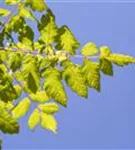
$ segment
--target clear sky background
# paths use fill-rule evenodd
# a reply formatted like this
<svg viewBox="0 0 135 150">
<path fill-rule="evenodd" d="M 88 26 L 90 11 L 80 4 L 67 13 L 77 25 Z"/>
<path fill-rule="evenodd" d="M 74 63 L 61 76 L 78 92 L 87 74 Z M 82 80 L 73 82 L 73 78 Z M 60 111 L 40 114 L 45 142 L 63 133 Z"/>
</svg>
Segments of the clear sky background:
<svg viewBox="0 0 135 150">
<path fill-rule="evenodd" d="M 27 124 L 27 118 L 25 117 L 20 120 L 21 129 L 19 135 L 2 135 L 3 139 L 3 148 L 6 149 L 93 149 L 97 148 L 98 149 L 112 148 L 123 149 L 135 148 L 135 65 L 122 68 L 114 67 L 114 77 L 107 77 L 102 74 L 101 83 L 102 84 L 101 93 L 98 93 L 90 88 L 89 93 L 89 97 L 87 100 L 82 98 L 71 92 L 70 88 L 67 88 L 69 99 L 68 109 L 62 108 L 61 110 L 56 116 L 58 123 L 58 135 L 54 135 L 53 133 L 44 130 L 39 127 L 33 132 L 29 131 Z M 64 0 L 60 3 L 48 3 L 48 4 L 55 14 L 58 25 L 66 24 L 73 32 L 81 43 L 84 44 L 89 41 L 94 42 L 99 46 L 106 45 L 110 46 L 113 52 L 127 54 L 135 56 L 135 3 L 113 3 L 109 2 L 81 3 L 76 2 L 70 3 L 64 3 Z M 74 60 L 79 62 L 82 60 Z"/>
</svg>

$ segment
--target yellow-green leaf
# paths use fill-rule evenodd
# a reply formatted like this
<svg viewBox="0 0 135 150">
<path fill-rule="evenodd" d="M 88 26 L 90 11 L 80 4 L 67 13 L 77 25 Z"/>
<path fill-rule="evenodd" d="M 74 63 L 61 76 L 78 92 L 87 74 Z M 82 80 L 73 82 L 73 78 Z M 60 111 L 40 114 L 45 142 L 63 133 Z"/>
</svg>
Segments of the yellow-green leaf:
<svg viewBox="0 0 135 150">
<path fill-rule="evenodd" d="M 11 13 L 9 10 L 2 8 L 0 8 L 0 16 L 6 17 L 7 16 Z"/>
<path fill-rule="evenodd" d="M 19 131 L 19 125 L 15 119 L 14 119 L 12 115 L 3 109 L 0 108 L 0 131 L 4 132 L 2 133 L 7 133 L 12 134 L 20 132 Z"/>
<path fill-rule="evenodd" d="M 42 112 L 41 115 L 41 127 L 45 129 L 47 129 L 55 133 L 56 135 L 57 131 L 56 133 L 57 127 L 57 123 L 54 117 L 51 115 L 46 114 Z"/>
<path fill-rule="evenodd" d="M 40 117 L 39 110 L 37 109 L 35 109 L 30 116 L 28 121 L 28 125 L 31 130 L 32 130 L 37 126 L 40 121 Z"/>
<path fill-rule="evenodd" d="M 57 104 L 53 103 L 47 103 L 45 104 L 40 104 L 38 107 L 40 110 L 47 114 L 51 114 L 55 113 L 59 111 L 59 106 Z"/>
<path fill-rule="evenodd" d="M 54 47 L 58 50 L 62 50 L 67 51 L 65 52 L 72 54 L 70 55 L 74 55 L 77 49 L 79 48 L 80 44 L 77 40 L 73 34 L 67 26 L 63 26 L 59 28 L 58 32 L 58 36 L 56 37 L 57 45 Z"/>
<path fill-rule="evenodd" d="M 41 34 L 41 38 L 40 36 L 39 40 L 45 42 L 46 45 L 48 46 L 53 43 L 54 41 L 55 43 L 56 37 L 58 30 L 57 26 L 55 22 L 55 17 L 51 10 L 49 9 L 48 9 L 46 14 L 41 17 L 41 22 L 38 26 L 38 28 Z M 48 48 L 50 47 L 46 47 Z"/>
<path fill-rule="evenodd" d="M 46 93 L 45 91 L 39 91 L 35 94 L 30 94 L 30 98 L 31 97 L 33 101 L 41 103 L 49 101 L 50 99 Z"/>
<path fill-rule="evenodd" d="M 122 66 L 130 64 L 135 63 L 135 58 L 127 55 L 117 54 L 111 54 L 110 56 L 106 58 L 106 59 L 115 64 L 119 66 Z"/>
<path fill-rule="evenodd" d="M 63 64 L 64 66 L 65 67 L 62 75 L 66 82 L 69 87 L 76 93 L 80 96 L 87 98 L 88 94 L 88 90 L 87 85 L 85 82 L 85 80 L 82 73 L 80 68 L 69 61 L 70 62 L 66 62 L 69 60 L 65 61 L 65 64 Z"/>
<path fill-rule="evenodd" d="M 14 117 L 14 118 L 18 119 L 24 116 L 28 111 L 30 107 L 31 103 L 29 99 L 30 98 L 25 98 L 21 100 L 17 106 L 13 109 L 12 113 Z"/>
<path fill-rule="evenodd" d="M 98 53 L 99 49 L 98 48 L 94 43 L 90 42 L 88 43 L 82 48 L 81 53 L 82 54 L 86 56 L 90 55 L 94 55 Z"/>
<path fill-rule="evenodd" d="M 41 12 L 45 10 L 46 8 L 47 10 L 47 6 L 45 2 L 43 1 L 45 0 L 25 0 L 25 4 L 30 6 L 31 7 L 33 11 L 37 11 Z"/>
<path fill-rule="evenodd" d="M 106 57 L 110 56 L 111 52 L 111 49 L 107 46 L 104 46 L 100 47 L 100 57 Z"/>
<path fill-rule="evenodd" d="M 17 3 L 21 0 L 5 0 L 5 2 L 9 5 L 14 5 L 19 4 Z"/>
<path fill-rule="evenodd" d="M 104 58 L 101 58 L 100 61 L 100 70 L 105 74 L 111 76 L 113 75 L 113 66 L 111 62 Z"/>
<path fill-rule="evenodd" d="M 86 82 L 88 83 L 89 87 L 96 89 L 98 91 L 100 91 L 100 72 L 99 63 L 90 61 L 89 59 L 85 59 L 83 63 L 82 70 L 84 77 L 85 79 L 86 77 Z"/>
<path fill-rule="evenodd" d="M 61 75 L 60 71 L 54 68 L 48 68 L 48 70 L 47 68 L 43 74 L 45 78 L 45 81 L 43 86 L 45 90 L 45 91 L 49 97 L 53 99 L 57 102 L 64 106 L 67 106 L 67 96 L 62 82 L 61 81 Z"/>
<path fill-rule="evenodd" d="M 19 15 L 22 17 L 27 18 L 33 20 L 34 20 L 34 18 L 32 14 L 29 9 L 28 9 L 22 4 L 21 6 L 20 4 L 19 11 Z"/>
</svg>

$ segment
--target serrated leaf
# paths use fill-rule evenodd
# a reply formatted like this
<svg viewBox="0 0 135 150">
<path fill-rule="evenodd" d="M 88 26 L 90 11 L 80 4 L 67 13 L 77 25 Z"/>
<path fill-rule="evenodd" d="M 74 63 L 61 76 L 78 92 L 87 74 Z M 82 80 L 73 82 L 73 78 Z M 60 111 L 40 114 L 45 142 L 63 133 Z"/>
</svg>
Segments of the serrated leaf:
<svg viewBox="0 0 135 150">
<path fill-rule="evenodd" d="M 22 17 L 30 19 L 31 19 L 33 22 L 34 18 L 30 10 L 26 8 L 23 4 L 20 4 L 19 11 L 19 15 Z"/>
<path fill-rule="evenodd" d="M 55 119 L 52 115 L 44 114 L 46 113 L 41 113 L 41 126 L 43 129 L 47 129 L 55 133 L 56 135 L 57 131 L 56 133 L 57 127 L 57 123 Z"/>
<path fill-rule="evenodd" d="M 45 0 L 37 0 L 39 1 L 35 0 L 25 0 L 25 4 L 31 7 L 33 11 L 37 11 L 41 12 L 45 10 L 46 8 L 47 10 L 47 6 L 45 2 L 43 1 Z"/>
<path fill-rule="evenodd" d="M 5 0 L 5 2 L 9 5 L 14 5 L 19 4 L 17 3 L 21 0 Z"/>
<path fill-rule="evenodd" d="M 100 60 L 100 70 L 105 74 L 111 76 L 113 76 L 113 67 L 111 62 L 106 59 L 102 58 Z"/>
<path fill-rule="evenodd" d="M 135 63 L 135 58 L 127 55 L 117 54 L 112 54 L 108 57 L 106 57 L 106 59 L 115 64 L 122 67 L 122 66 L 130 64 Z"/>
<path fill-rule="evenodd" d="M 111 52 L 111 49 L 107 46 L 104 46 L 100 47 L 100 57 L 106 57 L 110 56 Z"/>
<path fill-rule="evenodd" d="M 92 62 L 88 59 L 85 59 L 83 63 L 82 70 L 83 74 L 86 79 L 87 83 L 88 83 L 89 87 L 96 89 L 98 91 L 100 91 L 100 73 L 99 64 L 96 62 Z"/>
<path fill-rule="evenodd" d="M 47 104 L 42 104 L 38 105 L 38 108 L 42 111 L 47 114 L 53 114 L 59 111 L 59 106 L 57 104 L 53 103 L 45 103 Z"/>
<path fill-rule="evenodd" d="M 4 17 L 8 16 L 11 12 L 9 10 L 2 8 L 0 8 L 0 16 Z"/>
<path fill-rule="evenodd" d="M 4 132 L 2 133 L 14 134 L 19 132 L 19 125 L 15 119 L 11 116 L 11 114 L 0 108 L 0 131 Z"/>
<path fill-rule="evenodd" d="M 50 99 L 46 93 L 45 91 L 39 91 L 35 94 L 30 94 L 30 98 L 31 97 L 33 101 L 37 102 L 42 103 L 49 101 Z"/>
<path fill-rule="evenodd" d="M 45 90 L 45 91 L 49 97 L 53 99 L 59 103 L 64 106 L 67 106 L 67 96 L 63 85 L 61 81 L 61 75 L 59 71 L 53 68 L 50 68 L 46 69 L 44 73 L 45 81 L 43 86 Z"/>
<path fill-rule="evenodd" d="M 76 49 L 78 49 L 80 45 L 80 44 L 77 40 L 73 34 L 67 26 L 63 26 L 59 28 L 58 32 L 58 36 L 56 37 L 57 45 L 54 47 L 58 50 L 63 50 L 72 55 L 74 55 L 76 51 Z"/>
<path fill-rule="evenodd" d="M 86 56 L 93 55 L 97 54 L 99 50 L 98 48 L 94 43 L 90 42 L 88 43 L 82 48 L 81 53 L 82 54 Z"/>
<path fill-rule="evenodd" d="M 37 109 L 35 109 L 30 116 L 28 121 L 28 125 L 31 130 L 32 130 L 37 126 L 40 121 L 40 117 L 39 110 Z"/>
<path fill-rule="evenodd" d="M 87 98 L 88 94 L 88 90 L 87 86 L 85 82 L 85 80 L 81 71 L 79 67 L 74 65 L 74 64 L 67 60 L 67 64 L 65 60 L 65 64 L 62 65 L 65 66 L 64 70 L 62 75 L 66 82 L 69 87 L 76 93 L 80 96 L 85 97 Z"/>
<path fill-rule="evenodd" d="M 17 106 L 13 109 L 12 113 L 14 117 L 14 118 L 18 119 L 22 117 L 27 113 L 30 108 L 31 103 L 29 99 L 30 98 L 25 98 L 21 100 Z"/>
<path fill-rule="evenodd" d="M 53 43 L 54 41 L 55 43 L 56 38 L 55 40 L 58 31 L 57 26 L 55 22 L 55 17 L 51 10 L 49 9 L 48 9 L 46 14 L 41 17 L 41 21 L 39 22 L 41 22 L 38 26 L 38 28 L 41 34 L 41 38 L 40 36 L 39 41 L 40 41 L 44 42 L 47 46 Z"/>
</svg>

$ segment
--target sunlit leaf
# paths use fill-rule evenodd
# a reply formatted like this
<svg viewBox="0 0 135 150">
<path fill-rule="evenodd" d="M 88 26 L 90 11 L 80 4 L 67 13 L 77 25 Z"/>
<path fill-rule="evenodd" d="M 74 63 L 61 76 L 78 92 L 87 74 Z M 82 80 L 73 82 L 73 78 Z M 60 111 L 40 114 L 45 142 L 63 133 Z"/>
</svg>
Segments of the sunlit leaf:
<svg viewBox="0 0 135 150">
<path fill-rule="evenodd" d="M 30 116 L 28 121 L 28 125 L 31 130 L 32 130 L 37 126 L 40 121 L 40 117 L 39 110 L 37 109 L 35 109 Z"/>
<path fill-rule="evenodd" d="M 57 123 L 55 119 L 52 115 L 44 114 L 46 113 L 41 113 L 41 127 L 45 129 L 47 129 L 55 133 L 56 135 L 57 131 L 56 133 L 57 127 Z"/>
<path fill-rule="evenodd" d="M 17 106 L 13 109 L 12 113 L 14 117 L 14 118 L 18 119 L 24 116 L 28 111 L 30 107 L 31 103 L 29 99 L 30 98 L 25 98 L 21 100 Z"/>
<path fill-rule="evenodd" d="M 94 43 L 90 42 L 88 43 L 82 48 L 81 53 L 82 54 L 86 56 L 90 55 L 94 55 L 98 53 L 99 49 L 98 48 Z"/>
</svg>

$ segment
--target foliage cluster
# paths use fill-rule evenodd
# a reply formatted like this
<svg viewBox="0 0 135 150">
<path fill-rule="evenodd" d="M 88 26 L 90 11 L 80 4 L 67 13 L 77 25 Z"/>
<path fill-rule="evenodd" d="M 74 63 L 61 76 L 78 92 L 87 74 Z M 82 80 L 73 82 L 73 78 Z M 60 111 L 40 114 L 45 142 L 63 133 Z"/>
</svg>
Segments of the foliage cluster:
<svg viewBox="0 0 135 150">
<path fill-rule="evenodd" d="M 121 67 L 135 62 L 135 58 L 130 56 L 113 53 L 108 46 L 98 47 L 95 43 L 89 42 L 83 46 L 80 54 L 83 58 L 83 63 L 80 65 L 73 62 L 70 58 L 78 56 L 77 53 L 78 48 L 80 48 L 80 44 L 69 28 L 65 25 L 58 27 L 55 20 L 55 16 L 44 1 L 45 0 L 5 0 L 5 2 L 11 9 L 0 8 L 0 15 L 1 19 L 0 24 L 0 132 L 11 134 L 19 133 L 19 128 L 18 119 L 26 115 L 34 102 L 38 105 L 36 107 L 33 111 L 28 120 L 28 126 L 32 131 L 39 123 L 43 129 L 47 129 L 57 133 L 57 123 L 53 115 L 60 110 L 60 106 L 67 107 L 68 97 L 64 85 L 66 84 L 74 92 L 80 96 L 86 98 L 88 97 L 88 88 L 93 88 L 99 92 L 101 88 L 100 81 L 101 72 L 106 75 L 113 76 L 113 64 Z M 39 38 L 35 37 L 33 26 L 30 26 L 29 22 L 37 25 L 37 32 L 39 32 Z M 40 20 L 35 17 L 37 12 L 41 16 Z M 91 58 L 96 58 L 94 62 Z"/>
</svg>

